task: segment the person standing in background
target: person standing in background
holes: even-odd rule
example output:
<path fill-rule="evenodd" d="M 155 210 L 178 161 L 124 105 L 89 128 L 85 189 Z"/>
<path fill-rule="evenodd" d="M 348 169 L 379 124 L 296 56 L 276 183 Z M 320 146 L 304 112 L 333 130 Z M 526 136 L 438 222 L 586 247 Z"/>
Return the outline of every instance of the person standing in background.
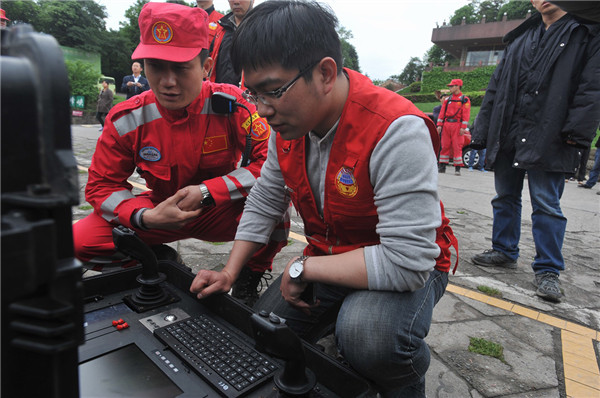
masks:
<path fill-rule="evenodd" d="M 230 6 L 231 12 L 224 16 L 218 21 L 219 27 L 218 27 L 210 49 L 210 57 L 214 60 L 213 68 L 209 73 L 209 80 L 213 82 L 231 84 L 240 87 L 242 86 L 242 79 L 241 72 L 237 73 L 232 62 L 230 54 L 234 35 L 237 28 L 243 20 L 248 12 L 253 6 L 254 0 L 228 0 Z"/>
<path fill-rule="evenodd" d="M 448 85 L 451 95 L 445 101 L 441 109 L 437 123 L 438 134 L 443 132 L 441 139 L 441 148 L 438 171 L 445 174 L 446 166 L 449 162 L 451 152 L 453 157 L 453 163 L 455 167 L 455 175 L 460 175 L 460 169 L 463 165 L 462 155 L 462 151 L 464 140 L 463 136 L 468 129 L 471 107 L 469 98 L 462 94 L 461 89 L 464 82 L 460 79 L 452 79 Z"/>
<path fill-rule="evenodd" d="M 214 0 L 197 0 L 196 2 L 198 7 L 203 9 L 207 12 L 208 16 L 208 24 L 209 46 L 213 42 L 218 26 L 218 20 L 222 18 L 224 15 L 216 10 L 214 6 Z"/>
<path fill-rule="evenodd" d="M 126 76 L 123 79 L 121 90 L 126 93 L 126 98 L 128 99 L 143 92 L 148 90 L 150 88 L 148 81 L 145 77 L 141 75 L 143 69 L 140 62 L 136 61 L 132 63 L 132 75 Z"/>
<path fill-rule="evenodd" d="M 104 122 L 107 115 L 112 107 L 113 103 L 114 94 L 110 89 L 107 80 L 102 80 L 102 88 L 100 92 L 98 97 L 96 118 L 101 125 L 98 131 L 102 131 L 104 127 Z"/>
<path fill-rule="evenodd" d="M 508 43 L 502 59 L 491 78 L 476 121 L 471 147 L 476 149 L 487 148 L 485 168 L 494 170 L 496 196 L 492 199 L 493 213 L 492 249 L 472 257 L 472 262 L 478 266 L 516 269 L 519 255 L 523 182 L 527 173 L 532 210 L 532 229 L 536 255 L 531 265 L 535 275 L 533 282 L 538 296 L 547 301 L 560 302 L 563 296 L 560 286 L 559 275 L 565 268 L 562 250 L 567 221 L 561 209 L 560 201 L 565 185 L 565 174 L 576 170 L 582 150 L 590 146 L 600 120 L 600 24 L 588 22 L 569 15 L 557 6 L 542 0 L 531 0 L 538 12 L 505 36 L 503 41 Z"/>

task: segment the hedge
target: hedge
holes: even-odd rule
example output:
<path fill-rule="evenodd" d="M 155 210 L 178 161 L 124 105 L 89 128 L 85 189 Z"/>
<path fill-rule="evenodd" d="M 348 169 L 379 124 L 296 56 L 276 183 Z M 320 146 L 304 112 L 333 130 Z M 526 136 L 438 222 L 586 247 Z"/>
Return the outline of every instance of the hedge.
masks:
<path fill-rule="evenodd" d="M 439 101 L 434 94 L 400 94 L 414 103 L 427 103 Z M 474 91 L 470 92 L 463 92 L 463 94 L 467 96 L 471 101 L 471 106 L 480 106 L 482 102 L 485 92 L 483 91 Z"/>
<path fill-rule="evenodd" d="M 445 89 L 452 79 L 463 79 L 463 92 L 472 91 L 482 91 L 486 89 L 492 75 L 496 68 L 496 66 L 486 66 L 484 67 L 480 67 L 468 72 L 444 72 L 442 67 L 434 67 L 431 71 L 423 72 L 423 79 L 421 85 L 421 92 L 432 93 L 436 91 L 436 90 Z"/>

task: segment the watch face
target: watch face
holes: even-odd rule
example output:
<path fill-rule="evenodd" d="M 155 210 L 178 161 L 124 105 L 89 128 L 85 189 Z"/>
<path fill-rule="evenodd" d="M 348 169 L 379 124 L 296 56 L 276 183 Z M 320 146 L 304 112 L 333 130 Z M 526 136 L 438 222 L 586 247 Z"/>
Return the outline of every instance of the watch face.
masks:
<path fill-rule="evenodd" d="M 289 274 L 292 279 L 294 279 L 298 278 L 301 274 L 303 270 L 303 265 L 299 262 L 298 261 L 294 261 L 291 265 L 289 270 Z"/>

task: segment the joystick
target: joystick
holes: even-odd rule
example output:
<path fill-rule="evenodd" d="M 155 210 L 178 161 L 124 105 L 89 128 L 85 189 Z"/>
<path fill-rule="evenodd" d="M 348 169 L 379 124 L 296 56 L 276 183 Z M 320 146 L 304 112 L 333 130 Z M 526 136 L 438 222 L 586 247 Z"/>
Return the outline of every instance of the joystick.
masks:
<path fill-rule="evenodd" d="M 163 273 L 158 272 L 158 260 L 155 254 L 150 247 L 137 236 L 134 231 L 123 226 L 118 226 L 113 229 L 112 235 L 114 243 L 118 250 L 141 262 L 142 266 L 142 274 L 138 275 L 136 279 L 141 285 L 136 294 L 126 296 L 123 301 L 135 311 L 139 313 L 167 304 L 179 301 L 179 297 L 161 286 L 161 283 L 165 281 L 166 277 Z"/>
<path fill-rule="evenodd" d="M 285 364 L 284 369 L 277 372 L 274 377 L 274 382 L 279 391 L 281 397 L 307 397 L 316 384 L 316 378 L 314 374 L 310 369 L 306 368 L 306 363 L 304 351 L 300 338 L 285 324 L 285 320 L 281 318 L 273 313 L 270 314 L 265 311 L 261 311 L 251 316 L 251 322 L 255 340 L 258 348 L 264 350 L 269 354 L 285 360 Z"/>

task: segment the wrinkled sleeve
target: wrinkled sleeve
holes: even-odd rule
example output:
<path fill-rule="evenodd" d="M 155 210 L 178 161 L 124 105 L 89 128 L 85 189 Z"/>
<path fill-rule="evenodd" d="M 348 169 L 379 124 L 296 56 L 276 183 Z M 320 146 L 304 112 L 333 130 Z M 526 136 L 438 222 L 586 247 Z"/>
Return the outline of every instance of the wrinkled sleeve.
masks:
<path fill-rule="evenodd" d="M 441 223 L 441 213 L 437 187 L 437 175 L 436 158 L 432 146 L 429 132 L 423 120 L 416 116 L 403 116 L 392 123 L 374 150 L 370 162 L 370 176 L 374 191 L 379 221 L 376 228 L 380 238 L 380 244 L 364 247 L 369 290 L 413 291 L 423 286 L 434 266 L 440 251 L 435 241 L 437 228 Z"/>

